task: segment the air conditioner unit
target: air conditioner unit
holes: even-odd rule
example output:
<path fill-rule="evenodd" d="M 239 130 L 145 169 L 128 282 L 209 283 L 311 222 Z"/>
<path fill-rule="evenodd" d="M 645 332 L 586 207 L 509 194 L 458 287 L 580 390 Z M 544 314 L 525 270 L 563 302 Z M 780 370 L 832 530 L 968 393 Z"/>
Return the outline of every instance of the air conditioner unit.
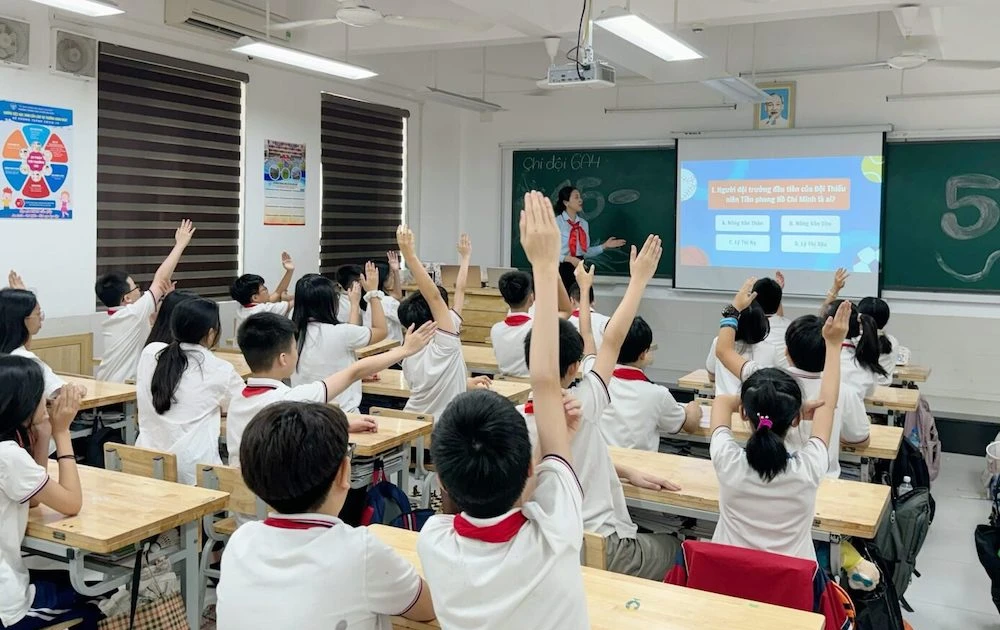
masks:
<path fill-rule="evenodd" d="M 165 0 L 165 13 L 164 20 L 166 24 L 212 34 L 231 39 L 237 39 L 244 36 L 266 37 L 267 23 L 266 12 L 258 7 L 236 0 Z M 286 17 L 272 12 L 270 16 L 272 27 L 270 35 L 272 39 L 289 42 L 292 35 L 287 31 L 279 31 L 272 26 L 290 21 Z"/>

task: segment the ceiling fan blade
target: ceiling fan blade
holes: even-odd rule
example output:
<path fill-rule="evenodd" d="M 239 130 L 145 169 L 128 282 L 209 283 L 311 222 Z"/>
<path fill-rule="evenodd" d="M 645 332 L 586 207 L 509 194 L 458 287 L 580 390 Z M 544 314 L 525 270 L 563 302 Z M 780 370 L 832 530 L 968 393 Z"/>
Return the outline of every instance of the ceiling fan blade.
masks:
<path fill-rule="evenodd" d="M 434 18 L 412 17 L 396 15 L 385 15 L 384 20 L 387 24 L 430 30 L 452 31 L 483 32 L 489 30 L 493 27 L 492 23 L 485 21 L 456 20 L 444 18 Z"/>
<path fill-rule="evenodd" d="M 317 19 L 298 21 L 272 25 L 272 28 L 284 30 L 295 30 L 308 28 L 312 28 L 337 24 L 341 22 L 338 18 L 326 18 L 324 19 Z"/>
<path fill-rule="evenodd" d="M 1000 69 L 1000 60 L 954 60 L 930 59 L 928 63 L 940 68 L 965 69 L 972 69 L 985 70 Z"/>
<path fill-rule="evenodd" d="M 785 77 L 796 75 L 844 72 L 878 69 L 884 69 L 889 68 L 889 64 L 885 61 L 878 61 L 869 63 L 857 64 L 850 64 L 831 66 L 805 67 L 760 71 L 754 73 L 748 72 L 743 72 L 739 73 L 739 77 L 750 79 L 768 79 Z"/>

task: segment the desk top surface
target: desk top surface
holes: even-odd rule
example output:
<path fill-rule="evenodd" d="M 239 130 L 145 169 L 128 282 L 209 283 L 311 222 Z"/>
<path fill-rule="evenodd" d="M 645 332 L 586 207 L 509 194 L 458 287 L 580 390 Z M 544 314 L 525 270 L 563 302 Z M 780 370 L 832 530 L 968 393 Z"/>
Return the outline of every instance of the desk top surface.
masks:
<path fill-rule="evenodd" d="M 136 398 L 136 385 L 99 381 L 88 377 L 64 374 L 58 375 L 68 383 L 74 384 L 85 388 L 87 392 L 82 400 L 81 409 L 91 409 L 124 402 L 134 402 Z"/>
<path fill-rule="evenodd" d="M 360 359 L 384 353 L 401 345 L 399 341 L 388 338 L 357 350 L 355 353 L 356 358 Z"/>
<path fill-rule="evenodd" d="M 85 466 L 78 466 L 83 492 L 83 507 L 77 516 L 67 517 L 45 506 L 30 509 L 26 535 L 97 553 L 109 553 L 184 524 L 197 520 L 209 513 L 226 508 L 228 493 Z M 58 463 L 51 460 L 48 470 L 53 480 L 58 479 Z"/>
<path fill-rule="evenodd" d="M 363 382 L 363 394 L 376 395 L 400 398 L 410 398 L 410 391 L 401 370 L 387 369 L 379 373 L 379 380 Z M 530 394 L 531 388 L 530 384 L 511 381 L 503 381 L 495 380 L 491 389 L 518 404 L 526 402 Z"/>
<path fill-rule="evenodd" d="M 247 363 L 243 355 L 238 351 L 223 351 L 217 350 L 213 352 L 215 356 L 232 364 L 239 376 L 244 379 L 248 378 L 252 372 Z"/>
<path fill-rule="evenodd" d="M 492 346 L 464 345 L 462 347 L 463 354 L 467 367 L 472 371 L 476 371 L 495 372 L 499 370 L 498 362 Z"/>
<path fill-rule="evenodd" d="M 719 486 L 715 471 L 710 460 L 637 450 L 611 447 L 610 452 L 615 463 L 632 467 L 670 480 L 681 486 L 682 490 L 677 492 L 657 491 L 643 489 L 623 483 L 626 497 L 661 504 L 718 513 Z M 843 480 L 824 479 L 819 488 L 813 528 L 821 532 L 872 539 L 889 499 L 889 486 Z"/>
<path fill-rule="evenodd" d="M 355 456 L 372 457 L 406 444 L 422 436 L 430 436 L 434 425 L 430 422 L 391 416 L 391 411 L 377 416 L 378 433 L 351 433 L 348 440 L 356 444 Z M 346 414 L 350 417 L 363 417 L 359 414 Z"/>
<path fill-rule="evenodd" d="M 591 626 L 596 630 L 645 630 L 649 628 L 667 628 L 671 630 L 730 630 L 734 628 L 745 630 L 780 628 L 788 630 L 821 630 L 824 623 L 822 616 L 809 613 L 613 573 L 582 566 Z M 422 571 L 416 549 L 417 533 L 378 525 L 372 525 L 370 531 Z M 437 622 L 424 623 L 395 618 L 393 622 L 396 628 L 438 628 Z M 633 598 L 639 600 L 641 606 L 636 610 L 625 609 L 625 603 Z"/>

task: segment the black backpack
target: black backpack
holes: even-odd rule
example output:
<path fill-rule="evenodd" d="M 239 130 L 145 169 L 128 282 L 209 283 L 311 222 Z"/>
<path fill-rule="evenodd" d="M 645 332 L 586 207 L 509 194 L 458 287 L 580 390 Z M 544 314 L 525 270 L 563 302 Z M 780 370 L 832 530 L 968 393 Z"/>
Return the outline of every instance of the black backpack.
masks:
<path fill-rule="evenodd" d="M 933 521 L 936 509 L 936 503 L 930 493 L 931 481 L 928 467 L 921 451 L 906 439 L 902 439 L 899 451 L 896 459 L 891 461 L 879 460 L 875 465 L 875 482 L 890 486 L 893 501 L 899 500 L 897 489 L 903 482 L 904 477 L 910 477 L 910 483 L 914 489 L 923 488 L 928 489 L 928 498 L 930 506 L 930 520 Z"/>
<path fill-rule="evenodd" d="M 883 560 L 888 572 L 883 571 L 883 582 L 892 582 L 901 604 L 909 612 L 914 611 L 904 597 L 913 575 L 920 577 L 920 573 L 916 569 L 917 556 L 926 539 L 932 517 L 932 508 L 930 494 L 928 488 L 915 488 L 898 498 L 893 497 L 890 512 L 881 522 L 874 541 L 878 556 Z"/>

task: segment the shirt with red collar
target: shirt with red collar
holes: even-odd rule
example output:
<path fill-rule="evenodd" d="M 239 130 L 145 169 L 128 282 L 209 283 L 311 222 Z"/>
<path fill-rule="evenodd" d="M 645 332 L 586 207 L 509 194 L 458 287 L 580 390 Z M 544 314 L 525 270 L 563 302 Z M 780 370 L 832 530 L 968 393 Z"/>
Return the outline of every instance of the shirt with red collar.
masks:
<path fill-rule="evenodd" d="M 391 616 L 405 613 L 417 602 L 423 585 L 413 566 L 365 528 L 354 528 L 335 517 L 320 514 L 272 515 L 265 521 L 242 524 L 229 541 L 222 562 L 223 575 L 217 589 L 218 628 L 294 628 L 298 630 L 330 630 L 340 627 L 363 630 L 391 630 Z"/>
<path fill-rule="evenodd" d="M 490 630 L 504 628 L 530 628 L 534 630 L 590 628 L 579 557 L 583 534 L 582 517 L 582 489 L 572 467 L 562 457 L 547 455 L 535 468 L 537 485 L 530 499 L 521 507 L 492 518 L 475 518 L 468 515 L 437 515 L 430 518 L 420 533 L 417 547 L 425 576 L 434 596 L 435 611 L 442 628 L 462 630 Z"/>
<path fill-rule="evenodd" d="M 241 305 L 237 308 L 236 317 L 236 328 L 238 329 L 243 322 L 252 315 L 260 313 L 273 313 L 282 316 L 290 316 L 291 312 L 291 303 L 286 301 L 280 301 L 276 302 L 270 302 L 256 303 L 245 305 Z"/>
<path fill-rule="evenodd" d="M 666 387 L 651 382 L 640 368 L 618 365 L 609 384 L 611 403 L 604 412 L 600 424 L 601 433 L 608 445 L 657 452 L 661 434 L 675 434 L 682 429 L 686 414 L 684 406 L 678 403 Z"/>
<path fill-rule="evenodd" d="M 532 328 L 533 319 L 531 313 L 508 313 L 505 319 L 493 325 L 491 329 L 491 340 L 499 369 L 502 374 L 517 377 L 526 377 L 530 376 L 526 361 L 524 341 Z"/>
<path fill-rule="evenodd" d="M 591 308 L 591 323 L 592 331 L 595 343 L 595 350 L 599 350 L 603 342 L 604 333 L 610 318 L 593 310 Z M 579 308 L 577 307 L 572 312 L 567 320 L 571 323 L 579 330 Z"/>
<path fill-rule="evenodd" d="M 152 326 L 151 320 L 156 311 L 157 297 L 152 290 L 146 292 L 135 302 L 108 309 L 106 318 L 102 318 L 101 331 L 103 347 L 101 363 L 97 368 L 96 375 L 97 380 L 121 383 L 135 379 L 139 360 Z"/>

